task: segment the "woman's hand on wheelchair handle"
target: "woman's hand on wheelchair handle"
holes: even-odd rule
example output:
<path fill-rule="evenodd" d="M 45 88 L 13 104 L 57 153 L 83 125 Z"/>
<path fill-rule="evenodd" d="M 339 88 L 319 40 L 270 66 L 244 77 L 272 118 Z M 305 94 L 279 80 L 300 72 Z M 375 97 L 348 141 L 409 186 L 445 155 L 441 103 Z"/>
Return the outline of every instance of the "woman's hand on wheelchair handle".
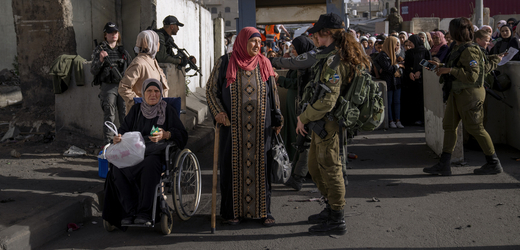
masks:
<path fill-rule="evenodd" d="M 113 137 L 113 143 L 114 145 L 120 142 L 121 142 L 121 134 L 119 134 Z"/>

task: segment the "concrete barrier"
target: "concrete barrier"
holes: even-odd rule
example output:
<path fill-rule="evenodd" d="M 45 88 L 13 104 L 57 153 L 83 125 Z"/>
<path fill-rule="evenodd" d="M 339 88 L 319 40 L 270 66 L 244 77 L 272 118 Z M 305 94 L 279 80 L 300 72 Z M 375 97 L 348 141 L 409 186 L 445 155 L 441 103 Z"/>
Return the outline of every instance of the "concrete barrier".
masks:
<path fill-rule="evenodd" d="M 56 134 L 62 129 L 82 134 L 90 137 L 103 139 L 103 115 L 99 98 L 98 99 L 99 90 L 99 86 L 92 86 L 91 84 L 93 77 L 90 72 L 91 61 L 84 63 L 85 86 L 76 86 L 74 74 L 70 86 L 64 93 L 55 95 L 55 106 Z M 186 88 L 183 71 L 175 68 L 173 64 L 159 64 L 165 73 L 170 89 L 168 93 L 169 97 L 182 97 L 182 102 L 181 107 L 185 110 L 186 104 Z M 185 115 L 181 113 L 181 120 L 185 124 Z M 116 115 L 116 126 L 120 126 Z"/>
<path fill-rule="evenodd" d="M 442 100 L 442 86 L 439 82 L 439 78 L 433 71 L 423 70 L 424 79 L 424 91 L 423 89 L 424 99 L 425 127 L 426 144 L 439 156 L 442 152 L 444 133 L 442 122 L 445 112 L 445 105 Z M 451 159 L 452 162 L 460 162 L 464 161 L 463 140 L 462 124 L 460 122 L 457 133 L 457 143 Z"/>
<path fill-rule="evenodd" d="M 497 92 L 500 96 L 503 96 L 505 101 L 509 104 L 513 106 L 512 109 L 489 95 L 486 96 L 485 107 L 485 127 L 492 139 L 494 143 L 500 143 L 507 144 L 516 148 L 516 149 L 520 149 L 520 135 L 519 131 L 520 127 L 520 64 L 519 60 L 514 62 L 509 62 L 502 66 L 498 67 L 498 71 L 509 76 L 511 80 L 511 88 L 503 93 Z"/>

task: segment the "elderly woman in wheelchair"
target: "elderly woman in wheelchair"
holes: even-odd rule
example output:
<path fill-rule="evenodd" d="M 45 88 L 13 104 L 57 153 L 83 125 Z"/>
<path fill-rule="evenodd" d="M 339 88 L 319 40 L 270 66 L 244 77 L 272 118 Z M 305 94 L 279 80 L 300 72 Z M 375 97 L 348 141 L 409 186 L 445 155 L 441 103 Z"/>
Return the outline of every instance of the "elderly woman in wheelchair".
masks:
<path fill-rule="evenodd" d="M 187 142 L 188 136 L 187 132 L 179 118 L 179 114 L 175 108 L 169 105 L 162 99 L 163 93 L 162 84 L 156 79 L 146 79 L 142 87 L 143 99 L 142 103 L 137 103 L 132 107 L 119 128 L 119 134 L 113 137 L 113 144 L 121 143 L 121 134 L 134 131 L 140 132 L 145 141 L 146 148 L 144 160 L 134 166 L 122 168 L 116 166 L 111 168 L 112 175 L 107 176 L 105 191 L 105 205 L 103 211 L 103 219 L 112 225 L 119 227 L 137 224 L 151 226 L 155 198 L 157 194 L 157 187 L 161 180 L 161 174 L 165 171 L 162 167 L 166 165 L 165 149 L 170 142 L 174 142 L 178 149 L 183 149 Z M 158 130 L 152 131 L 157 126 Z"/>

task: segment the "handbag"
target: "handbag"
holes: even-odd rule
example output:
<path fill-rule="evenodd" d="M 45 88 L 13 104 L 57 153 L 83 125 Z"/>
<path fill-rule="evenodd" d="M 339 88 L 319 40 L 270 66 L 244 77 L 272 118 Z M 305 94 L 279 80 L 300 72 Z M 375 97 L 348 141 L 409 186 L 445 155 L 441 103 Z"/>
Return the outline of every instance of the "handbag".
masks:
<path fill-rule="evenodd" d="M 287 182 L 291 175 L 292 170 L 292 166 L 288 155 L 282 139 L 280 134 L 274 136 L 273 145 L 271 149 L 273 159 L 271 168 L 272 170 L 272 182 L 274 183 L 283 184 Z"/>
<path fill-rule="evenodd" d="M 145 145 L 144 140 L 140 132 L 126 132 L 122 137 L 121 142 L 114 145 L 110 145 L 105 152 L 105 156 L 108 161 L 114 165 L 119 168 L 123 168 L 133 166 L 139 163 L 144 160 L 146 146 Z M 109 129 L 117 135 L 117 131 L 116 127 L 112 122 L 106 121 L 105 124 Z"/>

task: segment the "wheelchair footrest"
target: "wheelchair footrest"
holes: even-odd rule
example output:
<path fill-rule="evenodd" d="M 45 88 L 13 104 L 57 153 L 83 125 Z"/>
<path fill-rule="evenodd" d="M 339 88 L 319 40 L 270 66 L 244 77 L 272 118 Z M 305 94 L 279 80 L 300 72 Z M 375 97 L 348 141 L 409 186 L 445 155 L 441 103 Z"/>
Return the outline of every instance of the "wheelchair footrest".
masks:
<path fill-rule="evenodd" d="M 120 226 L 127 227 L 154 227 L 154 226 L 153 222 L 148 222 L 144 224 L 123 224 Z"/>

